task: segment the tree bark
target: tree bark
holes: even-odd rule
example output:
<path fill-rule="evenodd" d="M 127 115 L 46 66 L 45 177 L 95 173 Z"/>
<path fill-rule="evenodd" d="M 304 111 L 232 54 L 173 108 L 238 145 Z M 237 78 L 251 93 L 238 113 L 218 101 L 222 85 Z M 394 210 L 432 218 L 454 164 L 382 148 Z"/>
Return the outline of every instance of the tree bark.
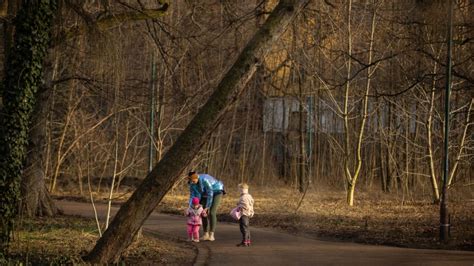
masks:
<path fill-rule="evenodd" d="M 89 263 L 112 263 L 118 261 L 122 252 L 128 247 L 136 233 L 154 209 L 173 185 L 179 179 L 180 175 L 209 138 L 213 130 L 218 126 L 224 115 L 238 100 L 246 85 L 265 55 L 270 49 L 272 44 L 282 33 L 295 15 L 309 0 L 300 1 L 294 0 L 281 0 L 264 24 L 257 32 L 243 50 L 233 65 L 222 79 L 217 88 L 207 102 L 192 120 L 163 158 L 148 175 L 126 203 L 120 209 L 107 230 L 90 253 L 84 259 Z"/>
<path fill-rule="evenodd" d="M 432 130 L 433 125 L 433 121 L 435 114 L 435 103 L 436 93 L 435 95 L 436 87 L 436 80 L 433 78 L 429 102 L 429 110 L 426 124 L 427 144 L 428 159 L 430 174 L 430 179 L 432 190 L 432 197 L 434 203 L 438 203 L 440 199 L 440 196 L 436 172 L 435 159 L 433 144 L 433 134 Z M 433 73 L 437 73 L 437 63 L 435 62 L 434 66 Z"/>
<path fill-rule="evenodd" d="M 23 4 L 16 21 L 14 44 L 8 57 L 6 67 L 6 75 L 1 93 L 4 103 L 0 124 L 0 190 L 3 194 L 0 198 L 0 258 L 4 252 L 9 242 L 11 233 L 18 210 L 20 198 L 20 181 L 27 154 L 28 136 L 33 111 L 35 106 L 37 91 L 42 82 L 42 63 L 46 54 L 50 38 L 50 33 L 55 7 L 55 1 L 28 1 Z"/>
<path fill-rule="evenodd" d="M 15 26 L 13 22 L 13 18 L 15 18 L 21 5 L 21 0 L 5 0 L 1 6 L 0 16 L 3 21 L 4 27 L 4 37 L 3 41 L 4 48 L 5 58 L 8 58 L 9 50 L 10 52 L 13 42 L 14 34 L 14 30 Z"/>
<path fill-rule="evenodd" d="M 48 105 L 48 96 L 46 92 L 38 94 L 37 110 L 34 123 L 30 131 L 28 153 L 24 171 L 21 182 L 21 198 L 20 213 L 24 216 L 30 217 L 39 216 L 52 216 L 58 213 L 59 211 L 52 200 L 49 193 L 45 182 L 44 159 L 44 154 L 43 150 L 46 145 L 45 132 L 46 128 L 45 124 L 47 119 L 46 110 L 38 110 L 40 107 Z"/>

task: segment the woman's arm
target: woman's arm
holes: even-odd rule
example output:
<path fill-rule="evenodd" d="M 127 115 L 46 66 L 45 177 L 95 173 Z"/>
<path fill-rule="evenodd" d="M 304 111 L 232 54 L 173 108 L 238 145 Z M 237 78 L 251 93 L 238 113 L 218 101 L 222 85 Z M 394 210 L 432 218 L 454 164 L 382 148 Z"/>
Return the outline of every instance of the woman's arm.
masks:
<path fill-rule="evenodd" d="M 209 180 L 203 178 L 199 181 L 202 182 L 203 187 L 205 192 L 207 196 L 207 202 L 205 208 L 210 208 L 212 205 L 213 200 L 213 196 L 214 192 L 211 184 L 209 181 Z"/>
<path fill-rule="evenodd" d="M 197 185 L 193 184 L 190 184 L 190 191 L 189 204 L 187 205 L 191 206 L 192 204 L 192 199 L 195 197 L 199 197 L 197 198 L 201 199 L 201 192 L 200 194 L 197 188 Z"/>
<path fill-rule="evenodd" d="M 200 215 L 203 217 L 207 217 L 207 213 L 201 206 L 201 210 Z"/>

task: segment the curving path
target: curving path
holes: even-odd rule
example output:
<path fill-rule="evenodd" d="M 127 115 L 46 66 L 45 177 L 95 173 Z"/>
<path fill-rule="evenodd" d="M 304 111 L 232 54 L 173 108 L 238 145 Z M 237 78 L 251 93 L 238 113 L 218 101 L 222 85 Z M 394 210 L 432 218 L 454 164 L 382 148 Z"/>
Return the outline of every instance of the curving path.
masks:
<path fill-rule="evenodd" d="M 301 237 L 260 228 L 251 228 L 252 234 L 253 246 L 248 248 L 234 246 L 240 241 L 240 232 L 237 224 L 227 223 L 218 223 L 216 235 L 216 241 L 195 243 L 198 249 L 198 254 L 195 265 L 328 265 L 444 265 L 461 265 L 474 266 L 474 252 L 399 248 L 395 247 L 365 245 L 352 243 L 323 241 Z M 186 235 L 185 218 L 180 216 L 160 214 L 154 211 L 144 225 L 144 231 L 155 234 L 162 234 L 172 238 L 185 239 Z M 88 203 L 57 201 L 58 206 L 63 210 L 65 214 L 93 217 L 92 206 Z M 106 209 L 105 204 L 95 205 L 102 217 Z M 115 212 L 118 207 L 114 207 Z"/>

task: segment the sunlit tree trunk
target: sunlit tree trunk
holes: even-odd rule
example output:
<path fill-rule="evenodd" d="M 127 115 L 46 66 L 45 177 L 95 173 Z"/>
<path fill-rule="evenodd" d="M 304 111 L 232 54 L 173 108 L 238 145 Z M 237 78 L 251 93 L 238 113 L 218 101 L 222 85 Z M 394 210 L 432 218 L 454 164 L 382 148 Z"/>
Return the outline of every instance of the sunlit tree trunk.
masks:
<path fill-rule="evenodd" d="M 369 94 L 371 85 L 371 81 L 373 73 L 377 67 L 371 67 L 373 54 L 374 35 L 375 29 L 375 19 L 376 15 L 374 6 L 371 24 L 371 31 L 369 47 L 368 63 L 369 67 L 367 67 L 367 76 L 366 85 L 364 93 L 363 104 L 363 109 L 362 118 L 358 134 L 356 152 L 356 161 L 354 173 L 351 176 L 348 163 L 346 163 L 346 177 L 348 181 L 347 202 L 349 206 L 353 206 L 354 202 L 354 193 L 357 181 L 360 175 L 362 166 L 362 145 L 365 128 L 366 123 L 368 115 L 368 108 Z M 346 135 L 346 152 L 350 153 L 349 133 L 347 130 Z M 348 131 L 347 103 L 348 99 L 346 98 L 345 109 L 345 127 Z M 349 25 L 350 21 L 351 3 L 349 3 Z M 346 91 L 346 97 L 348 96 L 349 88 L 347 84 Z M 348 49 L 351 54 L 350 44 Z M 349 70 L 350 68 L 350 61 L 349 63 Z M 350 35 L 350 29 L 349 31 L 349 37 Z M 350 159 L 348 157 L 347 161 Z M 346 83 L 349 84 L 349 81 Z"/>
<path fill-rule="evenodd" d="M 465 144 L 468 133 L 469 128 L 474 124 L 471 120 L 470 118 L 474 103 L 474 99 L 473 97 L 468 105 L 464 128 L 463 133 L 460 140 L 459 147 L 456 157 L 454 161 L 454 165 L 451 167 L 451 171 L 449 175 L 448 184 L 448 186 L 450 186 L 456 174 L 457 169 L 462 156 L 463 156 L 464 151 L 466 148 Z"/>
<path fill-rule="evenodd" d="M 426 125 L 427 141 L 428 141 L 427 145 L 428 159 L 430 175 L 430 179 L 432 190 L 432 196 L 434 202 L 439 202 L 440 197 L 437 178 L 434 159 L 433 142 L 432 130 L 433 122 L 435 107 L 435 78 L 433 77 L 432 85 L 430 94 L 429 103 L 429 108 L 427 120 Z M 435 61 L 433 69 L 433 73 L 435 74 L 437 70 L 437 64 Z"/>
<path fill-rule="evenodd" d="M 347 195 L 347 202 L 351 207 L 353 203 L 353 195 L 355 187 L 352 183 L 353 176 L 350 170 L 351 166 L 350 163 L 351 153 L 350 140 L 349 117 L 349 100 L 351 76 L 351 66 L 352 62 L 351 58 L 352 54 L 352 43 L 351 20 L 352 4 L 352 0 L 349 0 L 348 3 L 347 25 L 348 29 L 348 37 L 347 52 L 348 56 L 346 82 L 344 96 L 344 109 L 343 113 L 344 125 L 344 170 L 346 183 Z"/>

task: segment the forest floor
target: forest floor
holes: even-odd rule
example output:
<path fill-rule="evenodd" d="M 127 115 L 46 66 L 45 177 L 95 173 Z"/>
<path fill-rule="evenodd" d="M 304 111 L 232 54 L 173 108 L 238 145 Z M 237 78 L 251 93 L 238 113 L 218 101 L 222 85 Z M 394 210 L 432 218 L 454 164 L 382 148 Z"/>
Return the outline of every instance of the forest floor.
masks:
<path fill-rule="evenodd" d="M 255 198 L 255 215 L 251 220 L 252 225 L 260 227 L 271 228 L 294 234 L 320 239 L 337 240 L 377 245 L 387 245 L 400 247 L 463 250 L 474 251 L 474 202 L 473 191 L 463 192 L 464 196 L 453 196 L 448 206 L 451 219 L 450 238 L 448 243 L 439 243 L 439 205 L 430 203 L 429 196 L 422 199 L 407 198 L 402 200 L 400 196 L 379 192 L 357 192 L 355 196 L 355 204 L 351 207 L 347 205 L 344 191 L 319 190 L 309 189 L 301 202 L 302 194 L 298 193 L 294 189 L 251 187 L 249 192 Z M 185 207 L 189 196 L 187 189 L 175 189 L 166 196 L 159 206 L 159 211 L 166 213 L 180 214 Z M 235 205 L 239 196 L 236 188 L 235 191 L 230 190 L 224 198 L 219 210 L 219 220 L 232 222 L 232 218 L 228 214 Z"/>
<path fill-rule="evenodd" d="M 377 245 L 369 245 L 338 241 L 326 241 L 279 232 L 270 228 L 251 227 L 252 241 L 251 247 L 245 248 L 235 246 L 241 239 L 238 223 L 219 222 L 216 228 L 216 241 L 202 241 L 198 243 L 193 243 L 197 250 L 197 255 L 193 265 L 283 265 L 346 265 L 350 266 L 385 265 L 462 265 L 471 266 L 474 261 L 474 252 L 453 250 L 438 250 L 402 248 Z M 158 238 L 173 238 L 178 241 L 184 241 L 187 237 L 185 227 L 186 218 L 182 215 L 164 214 L 153 211 L 143 225 L 143 231 Z M 75 202 L 67 200 L 57 200 L 57 204 L 68 215 L 79 215 L 93 219 L 94 215 L 91 204 L 86 202 Z M 106 218 L 107 204 L 99 202 L 96 206 L 99 217 L 102 221 Z M 119 206 L 112 206 L 111 214 L 118 212 Z"/>
<path fill-rule="evenodd" d="M 251 225 L 317 239 L 414 248 L 443 249 L 474 251 L 474 205 L 472 191 L 453 197 L 448 205 L 451 216 L 451 237 L 448 243 L 438 242 L 439 222 L 439 205 L 432 204 L 426 196 L 422 199 L 407 198 L 403 201 L 400 196 L 378 192 L 356 192 L 355 206 L 350 207 L 346 204 L 344 191 L 333 191 L 326 189 L 309 189 L 303 199 L 301 194 L 292 189 L 287 188 L 251 187 L 250 192 L 255 200 L 255 215 L 251 220 Z M 22 219 L 17 227 L 11 247 L 11 261 L 38 264 L 73 264 L 92 247 L 98 237 L 97 228 L 93 220 L 72 216 L 62 216 L 54 218 Z M 124 258 L 125 264 L 135 264 L 147 261 L 163 264 L 192 264 L 195 254 L 188 252 L 194 248 L 188 243 L 174 239 L 156 239 L 145 235 L 140 245 L 132 246 Z M 186 186 L 181 184 L 168 193 L 157 208 L 158 212 L 181 215 L 187 205 L 189 194 Z M 234 222 L 228 213 L 235 205 L 239 196 L 236 189 L 227 188 L 227 192 L 218 211 L 218 221 Z M 63 192 L 55 198 L 88 202 L 89 196 L 78 196 L 68 192 Z M 113 202 L 118 205 L 131 196 L 129 192 L 116 193 Z M 104 203 L 107 196 L 103 193 L 94 195 L 95 201 Z"/>
<path fill-rule="evenodd" d="M 87 254 L 94 245 L 99 236 L 95 221 L 90 219 L 77 216 L 59 216 L 52 218 L 21 219 L 15 231 L 14 236 L 9 248 L 9 253 L 5 261 L 0 261 L 1 265 L 75 265 L 84 263 L 81 257 Z M 145 234 L 126 251 L 119 264 L 126 265 L 156 264 L 165 265 L 191 265 L 196 255 L 197 249 L 189 243 L 172 239 L 168 239 L 158 238 Z"/>
<path fill-rule="evenodd" d="M 439 249 L 465 250 L 474 251 L 474 189 L 470 188 L 449 190 L 448 207 L 451 221 L 450 234 L 450 239 L 448 243 L 439 243 L 439 204 L 433 204 L 431 199 L 429 190 L 420 191 L 404 197 L 400 192 L 385 193 L 379 190 L 361 189 L 355 193 L 354 207 L 347 206 L 345 191 L 323 187 L 310 187 L 304 197 L 294 188 L 289 188 L 281 184 L 274 184 L 270 186 L 251 186 L 249 191 L 255 199 L 255 215 L 251 221 L 252 225 L 279 230 L 289 233 L 321 239 L 336 240 L 378 245 L 387 245 L 401 247 Z M 182 214 L 188 203 L 189 192 L 186 184 L 181 182 L 168 193 L 156 209 L 160 212 L 174 214 Z M 220 221 L 234 222 L 228 213 L 234 207 L 239 197 L 236 185 L 226 185 L 227 194 L 223 198 L 221 205 L 218 211 L 218 217 Z M 130 192 L 117 193 L 114 202 L 118 204 L 126 200 Z M 104 201 L 108 195 L 100 194 L 95 197 Z M 86 202 L 89 196 L 85 196 Z"/>
<path fill-rule="evenodd" d="M 433 204 L 431 199 L 429 190 L 422 190 L 404 197 L 400 192 L 385 193 L 379 190 L 373 190 L 361 189 L 356 191 L 354 206 L 347 206 L 345 191 L 323 187 L 310 187 L 304 196 L 294 189 L 281 184 L 274 184 L 270 186 L 251 186 L 249 191 L 255 199 L 255 215 L 251 220 L 252 225 L 319 239 L 336 240 L 368 244 L 416 248 L 464 250 L 474 251 L 474 189 L 468 187 L 463 189 L 450 189 L 448 207 L 451 221 L 450 234 L 450 239 L 448 243 L 439 243 L 439 204 Z M 159 212 L 174 214 L 182 214 L 188 203 L 189 192 L 186 184 L 181 182 L 172 189 L 164 198 L 157 208 Z M 218 211 L 218 217 L 220 221 L 234 222 L 228 213 L 234 207 L 239 197 L 236 184 L 226 186 L 227 193 L 224 197 Z M 130 192 L 117 193 L 114 202 L 118 204 L 126 200 Z M 104 202 L 107 196 L 103 194 L 95 196 Z"/>

